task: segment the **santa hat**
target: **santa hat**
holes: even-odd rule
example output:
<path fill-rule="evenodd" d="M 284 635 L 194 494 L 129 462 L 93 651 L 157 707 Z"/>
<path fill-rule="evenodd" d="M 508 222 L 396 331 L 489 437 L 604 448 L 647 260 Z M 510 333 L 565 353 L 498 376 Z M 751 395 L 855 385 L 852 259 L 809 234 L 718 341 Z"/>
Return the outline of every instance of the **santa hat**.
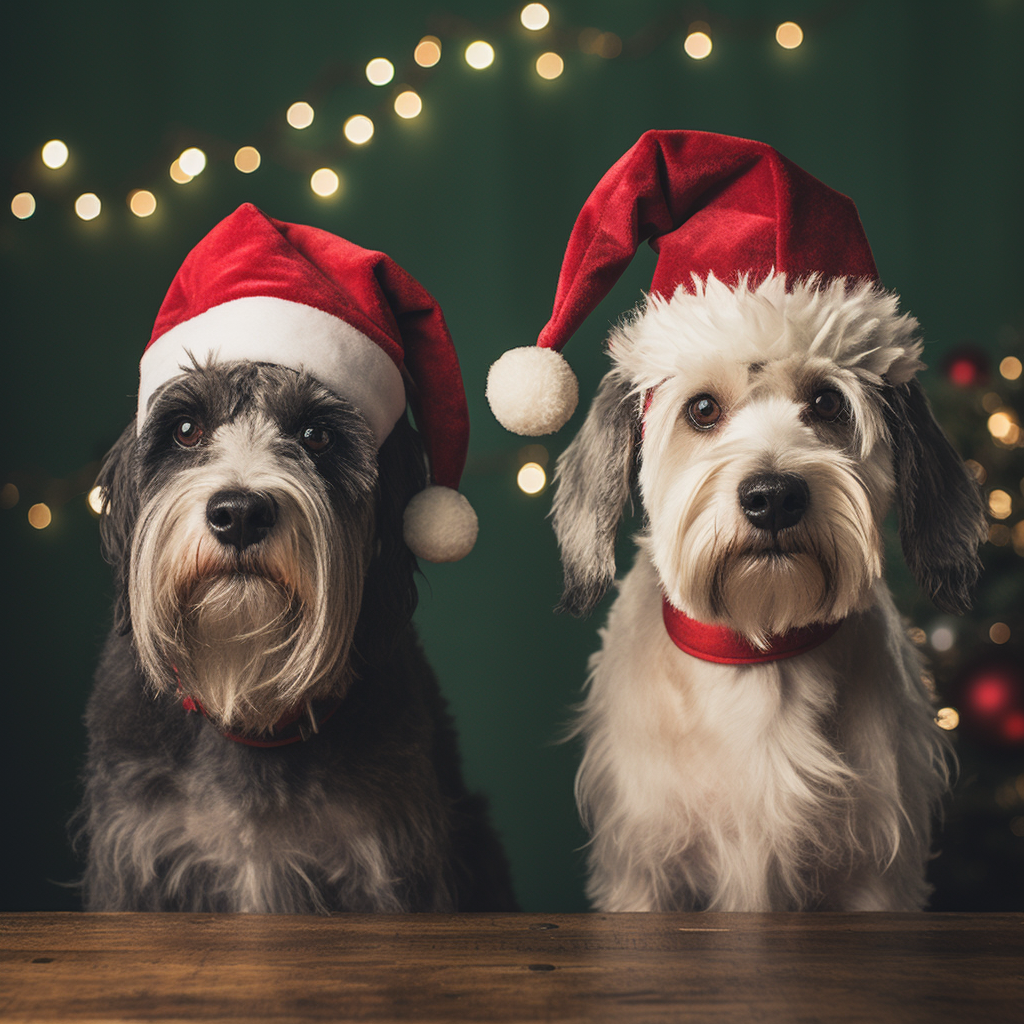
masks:
<path fill-rule="evenodd" d="M 412 499 L 405 512 L 405 540 L 416 555 L 431 561 L 455 561 L 469 552 L 477 536 L 477 515 L 457 490 L 468 447 L 468 413 L 458 360 L 440 308 L 431 295 L 385 254 L 363 249 L 322 229 L 276 221 L 246 203 L 219 224 L 189 253 L 168 290 L 140 365 L 140 385 L 137 422 L 140 432 L 154 393 L 192 362 L 245 360 L 277 364 L 308 372 L 355 407 L 367 421 L 379 448 L 404 412 L 406 403 L 405 377 L 411 381 L 410 403 L 425 446 L 432 484 Z"/>
<path fill-rule="evenodd" d="M 606 173 L 587 200 L 573 227 L 561 268 L 552 316 L 534 346 L 509 350 L 490 369 L 486 393 L 497 420 L 514 433 L 535 436 L 556 431 L 572 416 L 578 397 L 577 379 L 560 353 L 566 342 L 614 285 L 644 239 L 659 254 L 650 291 L 669 299 L 679 286 L 693 292 L 695 276 L 705 281 L 709 274 L 734 286 L 743 277 L 751 288 L 773 273 L 786 273 L 789 284 L 815 274 L 824 282 L 837 277 L 878 279 L 874 261 L 853 202 L 829 188 L 763 143 L 701 132 L 649 131 Z"/>

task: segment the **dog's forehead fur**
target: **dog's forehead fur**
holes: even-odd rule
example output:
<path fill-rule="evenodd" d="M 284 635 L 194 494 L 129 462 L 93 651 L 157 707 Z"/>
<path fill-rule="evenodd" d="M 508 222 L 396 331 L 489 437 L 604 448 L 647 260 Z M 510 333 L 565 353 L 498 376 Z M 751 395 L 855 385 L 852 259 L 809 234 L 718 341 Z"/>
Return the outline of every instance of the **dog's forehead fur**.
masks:
<path fill-rule="evenodd" d="M 824 283 L 812 277 L 787 286 L 786 276 L 779 273 L 750 289 L 743 279 L 734 288 L 709 275 L 706 282 L 694 279 L 692 295 L 681 284 L 669 300 L 653 293 L 610 333 L 609 349 L 618 371 L 640 392 L 674 378 L 748 381 L 753 378 L 772 376 L 778 389 L 779 370 L 791 377 L 843 373 L 866 384 L 903 384 L 921 368 L 917 320 L 898 311 L 898 297 L 867 281 L 850 285 L 842 279 Z"/>

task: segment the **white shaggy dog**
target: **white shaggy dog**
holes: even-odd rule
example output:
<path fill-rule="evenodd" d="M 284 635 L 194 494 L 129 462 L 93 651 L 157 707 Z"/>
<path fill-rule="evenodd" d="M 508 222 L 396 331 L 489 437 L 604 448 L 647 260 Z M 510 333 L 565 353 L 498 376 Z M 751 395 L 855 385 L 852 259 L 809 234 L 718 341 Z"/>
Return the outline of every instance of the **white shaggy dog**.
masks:
<path fill-rule="evenodd" d="M 554 520 L 566 573 L 565 607 L 578 614 L 591 610 L 614 578 L 614 539 L 624 503 L 637 486 L 648 523 L 610 613 L 575 728 L 586 747 L 577 780 L 578 805 L 591 832 L 588 896 L 603 911 L 685 910 L 770 911 L 810 909 L 911 911 L 925 906 L 932 817 L 948 783 L 949 743 L 935 723 L 918 653 L 908 641 L 883 577 L 882 522 L 895 498 L 900 506 L 902 544 L 908 564 L 938 606 L 962 612 L 978 574 L 977 545 L 985 524 L 977 489 L 933 418 L 914 375 L 920 367 L 916 320 L 898 312 L 896 298 L 869 281 L 852 283 L 770 275 L 754 287 L 694 277 L 692 294 L 681 285 L 668 300 L 652 295 L 609 339 L 613 364 L 579 434 L 558 462 Z M 734 637 L 724 654 L 714 646 L 720 636 Z M 780 635 L 791 640 L 788 651 L 771 647 Z"/>

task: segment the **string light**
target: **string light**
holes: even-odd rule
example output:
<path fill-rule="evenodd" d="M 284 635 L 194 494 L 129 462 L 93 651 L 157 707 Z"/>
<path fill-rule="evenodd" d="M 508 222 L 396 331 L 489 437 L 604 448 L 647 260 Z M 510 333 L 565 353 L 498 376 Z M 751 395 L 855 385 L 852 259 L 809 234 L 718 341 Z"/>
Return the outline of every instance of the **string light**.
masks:
<path fill-rule="evenodd" d="M 315 194 L 323 198 L 329 197 L 337 193 L 340 187 L 340 179 L 337 173 L 329 168 L 321 168 L 314 172 L 310 179 L 310 187 Z"/>
<path fill-rule="evenodd" d="M 1012 436 L 1015 425 L 1010 414 L 1005 411 L 1000 411 L 993 414 L 988 418 L 987 427 L 991 435 L 996 439 L 1005 441 Z"/>
<path fill-rule="evenodd" d="M 1022 362 L 1019 358 L 1012 356 L 1007 356 L 999 363 L 999 373 L 1007 380 L 1014 381 L 1020 378 L 1023 369 Z"/>
<path fill-rule="evenodd" d="M 530 3 L 523 8 L 520 15 L 521 22 L 526 29 L 533 31 L 538 31 L 547 26 L 550 20 L 550 14 L 547 8 L 543 4 L 537 3 Z"/>
<path fill-rule="evenodd" d="M 519 470 L 517 476 L 517 484 L 524 493 L 531 495 L 541 493 L 546 483 L 546 476 L 544 468 L 536 462 L 526 462 Z"/>
<path fill-rule="evenodd" d="M 11 211 L 16 218 L 23 220 L 29 218 L 34 214 L 36 207 L 36 202 L 34 197 L 31 193 L 25 192 L 21 192 L 14 196 L 11 202 Z"/>
<path fill-rule="evenodd" d="M 684 41 L 684 50 L 688 56 L 695 60 L 703 60 L 711 53 L 713 46 L 707 26 L 702 23 L 691 25 L 690 30 Z"/>
<path fill-rule="evenodd" d="M 551 80 L 557 78 L 563 73 L 564 67 L 563 59 L 556 53 L 552 52 L 547 52 L 540 55 L 536 62 L 536 72 L 542 79 Z"/>
<path fill-rule="evenodd" d="M 43 162 L 45 166 L 51 169 L 59 169 L 65 165 L 69 157 L 69 150 L 66 144 L 60 140 L 55 139 L 49 141 L 42 147 L 41 156 Z"/>
<path fill-rule="evenodd" d="M 421 67 L 428 68 L 435 66 L 439 62 L 441 55 L 441 42 L 436 36 L 424 36 L 415 48 L 413 56 L 416 63 Z"/>
<path fill-rule="evenodd" d="M 153 193 L 147 190 L 142 189 L 138 189 L 131 192 L 128 197 L 128 204 L 129 208 L 134 215 L 140 218 L 148 217 L 155 212 L 157 205 L 157 200 Z"/>
<path fill-rule="evenodd" d="M 796 22 L 788 21 L 781 24 L 777 27 L 775 37 L 779 46 L 786 49 L 794 49 L 798 47 L 802 44 L 804 36 L 802 29 Z"/>
<path fill-rule="evenodd" d="M 314 111 L 312 107 L 308 102 L 302 101 L 298 101 L 289 106 L 286 115 L 287 123 L 292 127 L 298 130 L 304 129 L 310 126 L 314 119 Z"/>
<path fill-rule="evenodd" d="M 175 184 L 186 184 L 192 180 L 192 176 L 186 173 L 181 167 L 178 159 L 175 159 L 169 169 L 169 175 Z"/>
<path fill-rule="evenodd" d="M 350 142 L 356 145 L 363 145 L 371 139 L 374 133 L 374 126 L 372 120 L 364 115 L 354 115 L 346 120 L 343 126 L 343 133 Z"/>
<path fill-rule="evenodd" d="M 242 146 L 236 153 L 234 157 L 234 164 L 237 169 L 243 173 L 249 174 L 258 169 L 261 163 L 261 156 L 258 150 L 252 146 Z"/>
<path fill-rule="evenodd" d="M 943 729 L 949 731 L 956 729 L 959 724 L 960 719 L 957 710 L 951 707 L 943 707 L 937 712 L 935 720 L 938 726 Z"/>
<path fill-rule="evenodd" d="M 38 530 L 44 529 L 50 525 L 52 521 L 52 515 L 51 511 L 47 505 L 43 503 L 38 503 L 31 506 L 28 511 L 27 516 L 29 522 L 32 527 Z"/>
<path fill-rule="evenodd" d="M 376 86 L 383 86 L 391 82 L 394 77 L 395 69 L 391 61 L 385 58 L 373 58 L 366 66 L 365 72 L 367 80 L 372 84 Z"/>
<path fill-rule="evenodd" d="M 101 211 L 102 207 L 101 201 L 95 193 L 82 193 L 76 200 L 74 206 L 75 212 L 79 218 L 85 221 L 90 221 L 98 217 Z"/>
<path fill-rule="evenodd" d="M 493 63 L 495 56 L 495 51 L 489 43 L 481 40 L 470 43 L 465 52 L 465 59 L 468 65 L 477 70 L 485 69 Z"/>
<path fill-rule="evenodd" d="M 394 102 L 394 108 L 396 113 L 401 117 L 405 119 L 410 119 L 419 115 L 422 110 L 422 101 L 419 95 L 415 91 L 409 90 L 405 90 L 398 95 Z"/>

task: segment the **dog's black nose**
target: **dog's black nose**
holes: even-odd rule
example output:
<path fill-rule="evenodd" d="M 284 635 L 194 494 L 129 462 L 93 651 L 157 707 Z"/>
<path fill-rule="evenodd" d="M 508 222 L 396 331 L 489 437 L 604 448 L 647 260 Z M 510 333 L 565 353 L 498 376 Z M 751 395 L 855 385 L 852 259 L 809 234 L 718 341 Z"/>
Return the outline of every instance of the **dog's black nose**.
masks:
<path fill-rule="evenodd" d="M 738 489 L 739 503 L 745 515 L 752 525 L 759 529 L 776 533 L 799 522 L 808 507 L 810 499 L 809 489 L 803 477 L 793 474 L 762 473 L 749 477 L 742 482 Z"/>
<path fill-rule="evenodd" d="M 207 504 L 206 515 L 210 530 L 220 543 L 236 547 L 239 551 L 263 539 L 274 525 L 277 515 L 276 503 L 270 495 L 244 490 L 224 490 L 213 495 Z"/>

